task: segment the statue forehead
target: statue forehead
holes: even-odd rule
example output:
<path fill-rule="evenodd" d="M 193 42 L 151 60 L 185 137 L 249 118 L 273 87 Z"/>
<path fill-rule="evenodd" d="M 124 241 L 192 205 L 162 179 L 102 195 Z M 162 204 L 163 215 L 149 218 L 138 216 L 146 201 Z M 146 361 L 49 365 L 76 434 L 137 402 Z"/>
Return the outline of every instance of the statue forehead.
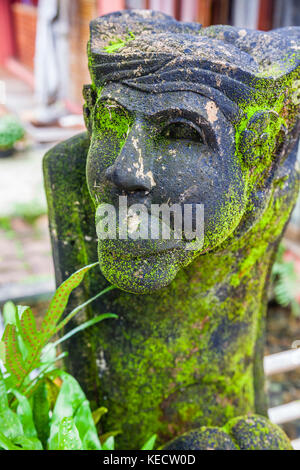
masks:
<path fill-rule="evenodd" d="M 247 53 L 237 47 L 233 44 L 227 43 L 220 38 L 206 35 L 204 29 L 198 24 L 178 22 L 167 16 L 159 17 L 154 21 L 149 21 L 147 17 L 132 14 L 116 15 L 112 14 L 107 17 L 101 17 L 91 22 L 89 47 L 90 59 L 90 68 L 96 82 L 102 85 L 103 81 L 133 79 L 151 74 L 160 75 L 160 69 L 163 68 L 169 77 L 178 81 L 171 72 L 175 70 L 181 70 L 181 79 L 188 81 L 190 77 L 184 73 L 197 69 L 220 73 L 220 77 L 229 73 L 244 71 L 258 72 L 257 62 Z M 162 81 L 166 77 L 161 77 Z"/>
<path fill-rule="evenodd" d="M 111 83 L 103 87 L 99 101 L 113 100 L 130 111 L 141 113 L 150 117 L 166 111 L 170 112 L 174 111 L 191 113 L 204 117 L 211 125 L 223 123 L 227 120 L 223 113 L 215 102 L 209 98 L 191 91 L 168 91 L 163 93 L 153 94 L 149 93 L 120 84 Z"/>

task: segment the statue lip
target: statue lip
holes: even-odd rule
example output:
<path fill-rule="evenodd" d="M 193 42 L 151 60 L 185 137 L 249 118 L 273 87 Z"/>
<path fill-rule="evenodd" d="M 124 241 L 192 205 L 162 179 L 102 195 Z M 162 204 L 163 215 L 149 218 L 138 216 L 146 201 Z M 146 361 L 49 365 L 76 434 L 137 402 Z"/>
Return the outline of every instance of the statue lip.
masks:
<path fill-rule="evenodd" d="M 133 216 L 127 216 L 126 225 L 122 231 L 116 223 L 115 231 L 112 232 L 115 238 L 107 238 L 102 235 L 106 233 L 101 230 L 103 227 L 100 222 L 96 223 L 96 230 L 99 242 L 99 250 L 109 252 L 116 255 L 120 255 L 124 258 L 144 258 L 161 254 L 172 253 L 187 253 L 196 249 L 201 251 L 202 247 L 200 239 L 194 240 L 188 240 L 184 231 L 179 229 L 176 232 L 170 225 L 170 220 L 167 224 L 160 218 L 152 214 L 147 220 L 148 229 L 145 233 L 145 238 L 139 238 L 142 236 L 136 230 L 135 225 L 130 225 L 131 221 L 135 221 Z M 157 225 L 153 232 L 151 222 L 155 221 Z M 190 246 L 196 242 L 196 248 Z M 139 223 L 141 219 L 137 219 Z M 146 237 L 149 233 L 149 238 Z"/>

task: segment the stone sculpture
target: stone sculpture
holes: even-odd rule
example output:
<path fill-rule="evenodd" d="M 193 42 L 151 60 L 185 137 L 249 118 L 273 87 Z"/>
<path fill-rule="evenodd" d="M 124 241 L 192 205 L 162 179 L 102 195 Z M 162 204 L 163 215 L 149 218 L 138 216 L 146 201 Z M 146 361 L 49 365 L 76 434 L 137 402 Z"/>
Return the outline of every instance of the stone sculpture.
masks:
<path fill-rule="evenodd" d="M 296 168 L 296 145 L 299 134 L 299 28 L 286 28 L 265 33 L 226 26 L 202 27 L 198 24 L 182 23 L 158 12 L 138 10 L 113 13 L 92 21 L 88 53 L 92 84 L 84 86 L 84 113 L 88 131 L 56 146 L 45 156 L 44 167 L 57 284 L 81 266 L 99 259 L 101 271 L 95 270 L 73 296 L 70 305 L 86 300 L 111 283 L 118 287 L 86 309 L 76 321 L 80 322 L 102 312 L 113 312 L 119 314 L 119 320 L 109 320 L 70 340 L 68 366 L 84 386 L 89 399 L 110 409 L 103 421 L 103 431 L 122 430 L 117 442 L 120 449 L 138 448 L 152 433 L 158 433 L 161 445 L 180 435 L 165 448 L 290 448 L 284 433 L 267 421 L 263 369 L 263 355 L 267 288 L 270 271 L 278 245 L 299 191 L 299 174 Z M 126 197 L 127 205 L 142 204 L 148 209 L 151 204 L 204 204 L 204 235 L 200 245 L 187 250 L 188 239 L 101 239 L 97 244 L 95 213 L 104 204 L 118 205 L 119 196 Z"/>

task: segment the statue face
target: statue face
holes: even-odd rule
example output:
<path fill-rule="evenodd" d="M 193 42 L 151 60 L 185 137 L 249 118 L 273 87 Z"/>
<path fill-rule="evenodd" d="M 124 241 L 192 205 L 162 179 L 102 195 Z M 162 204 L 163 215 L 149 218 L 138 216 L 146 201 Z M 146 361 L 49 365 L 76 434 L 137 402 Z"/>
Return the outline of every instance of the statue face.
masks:
<path fill-rule="evenodd" d="M 103 88 L 92 112 L 92 131 L 87 163 L 87 179 L 90 193 L 96 207 L 106 204 L 114 205 L 118 215 L 119 196 L 126 196 L 128 208 L 134 204 L 142 204 L 150 212 L 152 204 L 179 204 L 184 213 L 184 204 L 191 204 L 194 210 L 197 204 L 201 204 L 204 211 L 204 238 L 199 246 L 195 241 L 195 249 L 186 249 L 192 245 L 188 239 L 151 239 L 151 235 L 146 239 L 100 239 L 98 252 L 101 270 L 110 282 L 125 290 L 136 293 L 146 293 L 168 285 L 174 278 L 180 268 L 187 265 L 197 257 L 219 246 L 237 227 L 245 211 L 247 185 L 241 162 L 235 151 L 235 130 L 213 101 L 199 94 L 179 91 L 156 94 L 144 93 L 119 84 L 111 84 Z M 195 226 L 195 210 L 192 211 L 193 222 Z"/>

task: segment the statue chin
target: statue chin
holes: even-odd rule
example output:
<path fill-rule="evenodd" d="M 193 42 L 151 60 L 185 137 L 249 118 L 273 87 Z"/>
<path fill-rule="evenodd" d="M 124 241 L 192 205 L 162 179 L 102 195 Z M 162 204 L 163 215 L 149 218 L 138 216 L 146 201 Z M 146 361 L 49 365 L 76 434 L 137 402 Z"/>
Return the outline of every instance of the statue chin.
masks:
<path fill-rule="evenodd" d="M 136 255 L 130 252 L 124 253 L 123 250 L 117 251 L 112 251 L 109 243 L 105 243 L 102 239 L 98 246 L 98 255 L 100 267 L 103 274 L 110 283 L 125 291 L 138 294 L 145 294 L 153 292 L 162 288 L 170 284 L 183 266 L 189 264 L 196 255 L 196 252 L 189 252 L 183 249 L 169 249 L 165 251 L 159 251 L 141 255 Z"/>

